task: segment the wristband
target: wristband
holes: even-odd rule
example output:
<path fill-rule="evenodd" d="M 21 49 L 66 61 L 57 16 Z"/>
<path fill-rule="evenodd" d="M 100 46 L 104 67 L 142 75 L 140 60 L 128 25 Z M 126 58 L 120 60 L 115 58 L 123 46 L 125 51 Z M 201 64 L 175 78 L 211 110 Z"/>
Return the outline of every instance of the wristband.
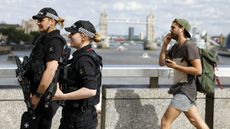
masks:
<path fill-rule="evenodd" d="M 42 94 L 38 92 L 36 92 L 35 95 L 36 96 L 39 98 L 42 98 L 43 94 Z"/>

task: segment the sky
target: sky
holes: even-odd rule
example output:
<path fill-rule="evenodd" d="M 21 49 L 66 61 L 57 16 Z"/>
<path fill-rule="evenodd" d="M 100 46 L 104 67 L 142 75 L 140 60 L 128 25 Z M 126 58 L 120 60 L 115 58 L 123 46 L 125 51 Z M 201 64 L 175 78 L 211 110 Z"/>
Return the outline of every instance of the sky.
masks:
<path fill-rule="evenodd" d="M 38 11 L 44 7 L 52 7 L 57 11 L 58 15 L 65 19 L 65 26 L 69 26 L 78 20 L 89 20 L 95 25 L 97 30 L 98 30 L 99 19 L 100 13 L 105 12 L 107 13 L 109 19 L 126 19 L 143 21 L 145 22 L 147 17 L 150 13 L 154 15 L 155 19 L 155 33 L 157 38 L 169 32 L 171 23 L 175 18 L 184 18 L 188 20 L 193 27 L 197 27 L 201 31 L 206 31 L 210 35 L 218 35 L 222 34 L 226 36 L 230 33 L 230 13 L 229 15 L 230 0 L 0 0 L 0 22 L 3 22 L 13 24 L 21 24 L 23 19 L 28 20 L 34 15 L 38 13 Z M 135 35 L 146 31 L 146 25 L 126 24 L 120 24 L 108 23 L 108 34 L 119 34 L 124 35 L 128 34 L 128 27 L 134 27 Z M 62 32 L 65 33 L 64 29 Z"/>

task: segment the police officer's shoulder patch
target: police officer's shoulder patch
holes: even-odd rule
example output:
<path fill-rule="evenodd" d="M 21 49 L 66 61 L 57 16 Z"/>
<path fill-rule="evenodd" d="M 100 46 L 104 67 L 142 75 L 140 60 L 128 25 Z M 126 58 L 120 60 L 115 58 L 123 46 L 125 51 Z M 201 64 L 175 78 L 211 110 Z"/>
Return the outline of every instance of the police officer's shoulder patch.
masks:
<path fill-rule="evenodd" d="M 81 75 L 83 75 L 85 72 L 84 68 L 80 68 L 79 73 Z"/>
<path fill-rule="evenodd" d="M 54 53 L 55 51 L 55 50 L 54 46 L 50 46 L 48 49 L 49 54 L 50 53 Z"/>
<path fill-rule="evenodd" d="M 92 66 L 88 64 L 85 64 L 84 66 L 79 69 L 79 74 L 82 76 L 86 75 L 90 75 L 90 76 L 95 74 L 94 70 Z"/>

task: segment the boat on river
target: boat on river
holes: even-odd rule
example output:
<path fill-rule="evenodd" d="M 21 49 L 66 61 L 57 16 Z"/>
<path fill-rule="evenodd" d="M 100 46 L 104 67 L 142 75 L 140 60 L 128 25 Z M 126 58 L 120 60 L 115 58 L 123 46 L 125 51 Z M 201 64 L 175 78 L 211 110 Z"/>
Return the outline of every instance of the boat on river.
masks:
<path fill-rule="evenodd" d="M 0 45 L 0 55 L 7 54 L 9 54 L 11 51 L 11 46 L 7 45 Z"/>

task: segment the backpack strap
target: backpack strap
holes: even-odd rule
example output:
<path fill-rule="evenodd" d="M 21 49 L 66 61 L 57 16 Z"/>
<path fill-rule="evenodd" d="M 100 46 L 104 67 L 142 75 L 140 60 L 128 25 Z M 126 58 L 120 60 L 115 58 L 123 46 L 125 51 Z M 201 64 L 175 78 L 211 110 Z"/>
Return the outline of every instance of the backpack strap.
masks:
<path fill-rule="evenodd" d="M 222 84 L 221 84 L 219 79 L 218 76 L 215 76 L 217 84 L 217 86 L 221 89 L 223 89 L 224 88 Z"/>
<path fill-rule="evenodd" d="M 215 73 L 215 79 L 217 83 L 217 86 L 221 89 L 223 89 L 224 88 L 220 81 L 218 75 L 217 77 Z M 218 70 L 218 69 L 215 65 L 217 72 Z"/>

